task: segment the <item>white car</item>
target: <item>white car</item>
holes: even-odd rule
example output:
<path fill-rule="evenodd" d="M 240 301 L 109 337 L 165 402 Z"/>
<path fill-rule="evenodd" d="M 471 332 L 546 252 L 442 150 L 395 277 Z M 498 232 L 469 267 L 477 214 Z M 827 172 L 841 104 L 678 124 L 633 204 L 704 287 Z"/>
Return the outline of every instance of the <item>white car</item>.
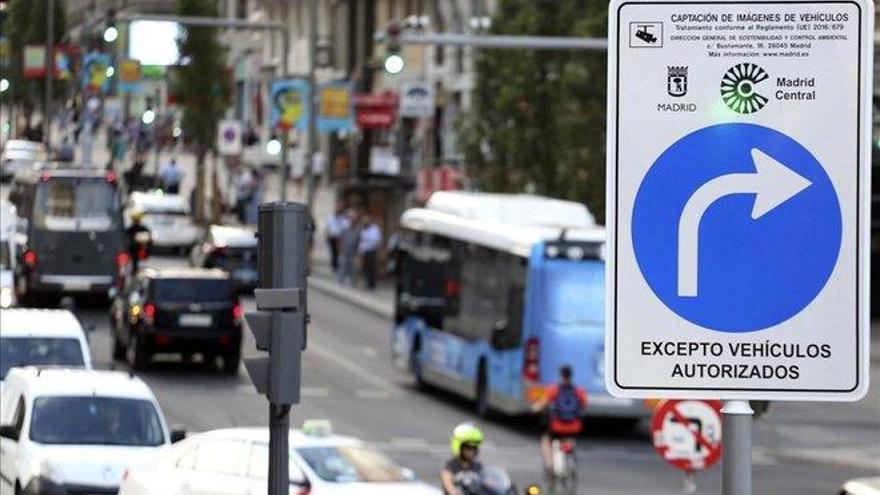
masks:
<path fill-rule="evenodd" d="M 171 438 L 158 403 L 148 386 L 138 378 L 123 372 L 26 367 L 13 369 L 9 374 L 0 402 L 0 471 L 4 482 L 12 486 L 16 493 L 37 494 L 116 494 L 123 474 L 131 463 L 141 461 L 170 446 Z"/>
<path fill-rule="evenodd" d="M 0 309 L 6 309 L 16 304 L 14 277 L 16 257 L 15 246 L 16 227 L 18 222 L 14 206 L 4 199 L 0 199 Z"/>
<path fill-rule="evenodd" d="M 23 140 L 8 140 L 4 146 L 1 154 L 0 152 L 0 177 L 4 180 L 10 179 L 19 171 L 26 168 L 31 167 L 37 162 L 42 162 L 46 160 L 48 156 L 46 148 L 42 143 Z"/>
<path fill-rule="evenodd" d="M 186 253 L 201 237 L 201 229 L 195 224 L 191 215 L 189 203 L 184 196 L 173 194 L 166 194 L 159 191 L 152 192 L 134 192 L 130 195 L 126 217 L 127 222 L 130 218 L 130 213 L 135 210 L 139 210 L 144 213 L 142 222 L 151 232 L 152 245 L 157 248 L 176 249 Z"/>
<path fill-rule="evenodd" d="M 204 240 L 194 246 L 190 255 L 190 264 L 195 267 L 212 268 L 219 268 L 228 272 L 237 289 L 243 291 L 251 291 L 256 287 L 258 280 L 257 255 L 258 249 L 258 242 L 254 230 L 250 228 L 218 225 L 211 225 L 207 230 Z"/>
<path fill-rule="evenodd" d="M 92 362 L 88 344 L 83 328 L 77 318 L 69 310 L 12 308 L 0 310 L 0 392 L 5 388 L 5 378 L 11 368 L 15 367 L 48 365 L 57 366 L 92 368 Z"/>
<path fill-rule="evenodd" d="M 846 481 L 841 488 L 839 495 L 880 495 L 880 477 L 869 477 L 867 478 L 859 478 Z"/>
<path fill-rule="evenodd" d="M 269 431 L 265 428 L 237 428 L 211 431 L 189 437 L 146 464 L 130 468 L 121 485 L 119 495 L 264 495 L 267 489 Z M 289 474 L 290 480 L 290 495 L 338 495 L 345 494 L 368 495 L 441 495 L 439 490 L 414 479 L 412 472 L 399 466 L 381 453 L 354 438 L 329 434 L 307 435 L 300 431 L 291 430 L 289 438 L 290 450 Z"/>

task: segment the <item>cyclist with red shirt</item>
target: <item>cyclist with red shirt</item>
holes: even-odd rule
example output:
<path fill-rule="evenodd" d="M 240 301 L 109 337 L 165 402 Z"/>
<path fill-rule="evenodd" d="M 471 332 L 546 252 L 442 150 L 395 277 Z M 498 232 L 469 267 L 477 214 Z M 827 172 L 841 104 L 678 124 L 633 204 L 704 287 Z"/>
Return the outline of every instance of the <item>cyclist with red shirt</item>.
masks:
<path fill-rule="evenodd" d="M 584 389 L 572 383 L 572 369 L 569 365 L 565 365 L 560 368 L 560 382 L 546 389 L 542 399 L 534 404 L 533 409 L 536 412 L 547 410 L 548 416 L 548 431 L 541 437 L 541 446 L 545 469 L 548 473 L 552 471 L 552 459 L 551 442 L 553 438 L 576 436 L 582 431 L 582 423 L 581 416 L 587 404 L 587 395 Z"/>

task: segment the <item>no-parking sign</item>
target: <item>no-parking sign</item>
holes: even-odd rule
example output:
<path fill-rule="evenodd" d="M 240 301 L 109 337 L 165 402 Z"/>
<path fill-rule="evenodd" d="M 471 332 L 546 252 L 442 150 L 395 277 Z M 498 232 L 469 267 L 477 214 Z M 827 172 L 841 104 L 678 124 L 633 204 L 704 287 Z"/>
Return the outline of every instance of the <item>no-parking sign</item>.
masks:
<path fill-rule="evenodd" d="M 732 399 L 858 400 L 866 393 L 868 381 L 868 285 L 872 63 L 874 6 L 870 1 L 689 0 L 656 2 L 615 0 L 610 4 L 608 139 L 608 266 L 606 384 L 615 396 Z"/>
<path fill-rule="evenodd" d="M 721 433 L 721 401 L 681 400 L 668 400 L 661 403 L 653 414 L 650 430 L 655 449 L 664 460 L 676 468 L 689 472 L 707 469 L 719 460 L 722 454 Z"/>

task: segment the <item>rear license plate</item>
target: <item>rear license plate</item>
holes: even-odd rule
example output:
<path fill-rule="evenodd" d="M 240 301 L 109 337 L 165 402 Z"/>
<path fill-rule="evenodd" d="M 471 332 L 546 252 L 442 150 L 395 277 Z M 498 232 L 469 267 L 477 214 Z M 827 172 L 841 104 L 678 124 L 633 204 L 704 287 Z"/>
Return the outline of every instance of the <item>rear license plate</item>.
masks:
<path fill-rule="evenodd" d="M 212 316 L 208 314 L 181 314 L 179 317 L 178 322 L 180 326 L 195 327 L 210 327 L 212 324 Z"/>
<path fill-rule="evenodd" d="M 88 291 L 91 287 L 91 283 L 86 281 L 70 281 L 66 282 L 62 282 L 63 290 L 68 291 Z"/>

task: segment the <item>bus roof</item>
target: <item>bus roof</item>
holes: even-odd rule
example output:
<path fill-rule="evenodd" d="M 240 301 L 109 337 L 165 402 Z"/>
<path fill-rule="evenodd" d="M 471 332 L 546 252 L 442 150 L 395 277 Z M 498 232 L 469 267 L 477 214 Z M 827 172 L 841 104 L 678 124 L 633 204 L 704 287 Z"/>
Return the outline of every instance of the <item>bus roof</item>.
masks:
<path fill-rule="evenodd" d="M 435 193 L 424 208 L 410 209 L 403 214 L 401 222 L 404 227 L 415 231 L 428 232 L 503 251 L 527 258 L 536 242 L 560 240 L 605 243 L 605 229 L 589 222 L 592 218 L 585 206 L 579 215 L 575 203 L 528 195 L 511 195 L 476 193 L 452 193 L 444 192 L 438 200 L 433 199 L 441 193 Z M 513 213 L 527 207 L 534 209 L 518 217 L 513 217 Z M 464 200 L 458 204 L 454 202 L 456 195 Z"/>

